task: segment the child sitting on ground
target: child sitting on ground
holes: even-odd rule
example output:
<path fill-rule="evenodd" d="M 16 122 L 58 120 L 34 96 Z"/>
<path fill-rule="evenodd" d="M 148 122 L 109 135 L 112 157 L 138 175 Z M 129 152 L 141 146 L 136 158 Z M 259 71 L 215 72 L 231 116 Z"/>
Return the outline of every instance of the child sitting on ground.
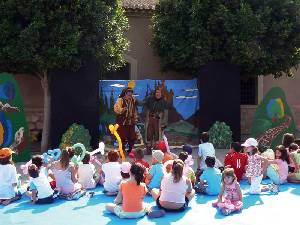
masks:
<path fill-rule="evenodd" d="M 122 162 L 121 167 L 121 173 L 122 181 L 125 181 L 129 179 L 130 177 L 130 172 L 131 164 L 128 162 Z"/>
<path fill-rule="evenodd" d="M 299 149 L 295 151 L 294 150 L 291 154 L 290 152 L 290 155 L 294 163 L 295 168 L 294 172 L 289 174 L 288 177 L 288 182 L 295 183 L 300 183 L 300 168 L 299 170 L 300 166 L 300 149 Z"/>
<path fill-rule="evenodd" d="M 250 138 L 245 141 L 245 143 L 241 145 L 244 146 L 248 155 L 248 164 L 246 168 L 246 177 L 248 177 L 248 181 L 250 184 L 250 188 L 249 193 L 252 194 L 258 194 L 261 192 L 270 190 L 271 191 L 277 193 L 278 189 L 277 185 L 273 184 L 269 185 L 262 185 L 261 187 L 261 183 L 263 176 L 263 171 L 265 171 L 268 165 L 268 163 L 267 159 L 258 154 L 258 143 L 254 138 Z"/>
<path fill-rule="evenodd" d="M 162 163 L 164 156 L 163 152 L 159 150 L 153 150 L 152 153 L 152 157 L 151 162 L 152 160 L 152 165 L 150 169 L 148 175 L 147 173 L 146 183 L 150 190 L 151 189 L 156 188 L 160 188 L 160 183 L 163 176 L 163 165 Z"/>
<path fill-rule="evenodd" d="M 215 150 L 213 144 L 209 142 L 209 136 L 208 132 L 203 132 L 201 135 L 200 142 L 201 142 L 198 147 L 197 168 L 197 172 L 196 176 L 199 177 L 202 173 L 203 171 L 206 167 L 205 160 L 207 156 L 216 157 L 215 155 Z M 216 158 L 216 163 L 215 167 L 220 168 L 218 167 L 222 167 L 222 165 L 218 159 Z"/>
<path fill-rule="evenodd" d="M 94 177 L 96 172 L 95 167 L 94 165 L 90 163 L 90 159 L 91 157 L 89 153 L 86 153 L 82 161 L 82 164 L 79 165 L 78 170 L 78 181 L 82 186 L 82 188 L 87 189 L 91 189 L 95 188 L 99 180 L 94 180 L 96 179 Z M 98 178 L 99 179 L 99 175 Z"/>
<path fill-rule="evenodd" d="M 289 162 L 290 162 L 288 166 L 289 170 L 289 173 L 294 173 L 295 171 L 295 163 L 292 157 L 291 158 L 291 153 L 299 149 L 299 148 L 298 144 L 294 143 L 291 143 L 288 150 L 289 158 Z"/>
<path fill-rule="evenodd" d="M 215 165 L 215 157 L 213 157 L 207 156 L 205 162 L 207 167 L 204 170 L 201 176 L 200 175 L 200 180 L 198 184 L 195 187 L 195 191 L 198 193 L 210 195 L 217 195 L 220 193 L 221 187 L 221 183 L 222 175 L 220 170 L 214 167 Z"/>
<path fill-rule="evenodd" d="M 167 151 L 167 147 L 165 143 L 166 142 L 162 140 L 158 142 L 157 141 L 156 147 L 157 149 L 162 151 L 164 155 L 162 162 L 163 164 L 167 161 L 172 160 L 174 159 L 173 155 L 169 152 Z"/>
<path fill-rule="evenodd" d="M 282 145 L 286 148 L 288 149 L 290 145 L 291 144 L 295 142 L 295 138 L 293 134 L 289 133 L 285 133 L 283 136 L 282 141 Z"/>
<path fill-rule="evenodd" d="M 0 151 L 0 204 L 7 205 L 14 201 L 18 200 L 22 197 L 21 196 L 17 191 L 17 186 L 18 180 L 16 168 L 13 164 L 12 159 L 12 155 L 14 152 L 9 148 L 1 148 Z"/>
<path fill-rule="evenodd" d="M 53 203 L 54 199 L 53 195 L 54 193 L 53 189 L 52 189 L 46 176 L 43 172 L 40 172 L 38 167 L 34 164 L 30 164 L 28 168 L 28 173 L 31 179 L 30 180 L 30 190 L 26 192 L 27 196 L 31 198 L 33 204 L 46 204 Z"/>
<path fill-rule="evenodd" d="M 188 144 L 184 144 L 182 148 L 183 152 L 185 152 L 189 155 L 188 156 L 187 160 L 189 165 L 192 166 L 194 165 L 194 160 L 192 155 L 193 149 L 192 151 L 192 146 Z"/>
<path fill-rule="evenodd" d="M 277 185 L 282 184 L 287 182 L 288 170 L 289 159 L 288 150 L 282 145 L 280 145 L 275 148 L 275 160 L 268 160 L 269 164 L 270 164 L 267 169 L 267 176 L 271 179 L 273 183 Z M 277 168 L 273 166 L 272 165 L 272 164 L 276 164 L 278 166 Z"/>
<path fill-rule="evenodd" d="M 242 198 L 242 194 L 240 186 L 238 182 L 235 174 L 233 168 L 227 168 L 223 171 L 222 176 L 222 183 L 221 190 L 218 197 L 218 201 L 212 204 L 214 207 L 218 207 L 223 215 L 228 215 L 233 212 L 242 210 L 243 205 Z"/>
<path fill-rule="evenodd" d="M 75 200 L 81 197 L 86 193 L 83 189 L 82 191 L 82 186 L 78 183 L 77 176 L 77 170 L 73 164 L 70 164 L 70 160 L 74 155 L 74 149 L 73 149 L 69 147 L 67 149 L 63 149 L 61 153 L 61 159 L 58 161 L 53 162 L 51 165 L 52 169 L 56 182 L 56 187 L 60 194 L 59 197 L 62 198 L 69 200 Z"/>
<path fill-rule="evenodd" d="M 51 170 L 49 170 L 44 166 L 43 165 L 43 159 L 41 155 L 34 155 L 31 160 L 31 164 L 32 164 L 36 165 L 39 171 L 46 176 L 49 182 L 52 189 L 55 189 L 56 187 L 56 183 L 55 178 Z"/>
<path fill-rule="evenodd" d="M 144 157 L 144 151 L 141 149 L 139 148 L 135 150 L 134 153 L 134 159 L 133 164 L 139 163 L 143 165 L 146 169 L 149 169 L 150 167 L 148 163 L 149 162 L 147 162 L 143 159 Z"/>
<path fill-rule="evenodd" d="M 188 160 L 188 153 L 186 152 L 180 152 L 179 156 L 178 156 L 184 163 L 183 175 L 190 179 L 190 180 L 192 184 L 192 186 L 194 186 L 196 181 L 196 177 L 194 171 L 189 163 L 191 162 L 189 161 Z"/>
<path fill-rule="evenodd" d="M 107 158 L 108 158 L 108 162 L 103 164 L 102 166 L 102 170 L 104 174 L 105 179 L 103 185 L 104 189 L 104 193 L 106 193 L 106 195 L 115 195 L 118 193 L 119 189 L 119 185 L 122 178 L 121 175 L 121 165 L 118 161 L 119 159 L 119 155 L 118 151 L 114 150 L 110 150 L 108 153 Z"/>
<path fill-rule="evenodd" d="M 242 152 L 242 148 L 240 143 L 238 142 L 233 142 L 231 144 L 229 152 L 227 153 L 224 160 L 224 164 L 225 168 L 233 168 L 238 182 L 241 180 L 245 172 L 246 166 L 248 161 L 248 157 L 247 154 L 243 153 Z"/>
<path fill-rule="evenodd" d="M 144 174 L 144 167 L 140 164 L 137 163 L 132 165 L 130 169 L 130 178 L 120 183 L 120 189 L 114 203 L 108 203 L 105 208 L 112 213 L 116 214 L 119 218 L 137 218 L 142 217 L 147 214 L 151 218 L 158 217 L 165 215 L 163 210 L 153 211 L 151 207 L 146 205 L 143 201 L 145 194 L 146 196 L 147 190 L 146 185 L 142 182 Z M 121 206 L 118 204 L 122 204 Z"/>
<path fill-rule="evenodd" d="M 164 210 L 171 212 L 182 212 L 187 208 L 189 203 L 194 196 L 195 195 L 195 191 L 192 186 L 191 181 L 183 175 L 184 163 L 179 159 L 174 159 L 171 172 L 163 176 L 160 189 L 155 188 L 151 190 L 151 195 L 155 200 L 158 207 Z"/>

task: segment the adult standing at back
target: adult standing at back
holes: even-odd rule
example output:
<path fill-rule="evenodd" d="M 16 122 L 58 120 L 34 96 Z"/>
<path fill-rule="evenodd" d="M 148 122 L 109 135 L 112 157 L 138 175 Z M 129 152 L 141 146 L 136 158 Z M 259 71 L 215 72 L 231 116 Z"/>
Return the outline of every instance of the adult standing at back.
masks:
<path fill-rule="evenodd" d="M 127 142 L 128 144 L 128 153 L 130 153 L 133 147 L 137 137 L 136 135 L 135 128 L 137 117 L 136 101 L 134 97 L 133 96 L 133 88 L 129 87 L 128 87 L 122 90 L 122 91 L 114 106 L 114 110 L 117 115 L 116 118 L 116 123 L 120 125 L 119 126 L 118 132 L 122 142 L 123 152 L 125 152 L 125 146 Z"/>
<path fill-rule="evenodd" d="M 162 139 L 162 129 L 166 127 L 168 120 L 168 104 L 163 97 L 161 89 L 158 86 L 155 90 L 155 91 L 154 95 L 150 95 L 146 100 L 144 105 L 146 117 L 145 118 L 146 138 L 147 148 L 147 152 L 150 153 L 153 146 L 153 144 Z"/>

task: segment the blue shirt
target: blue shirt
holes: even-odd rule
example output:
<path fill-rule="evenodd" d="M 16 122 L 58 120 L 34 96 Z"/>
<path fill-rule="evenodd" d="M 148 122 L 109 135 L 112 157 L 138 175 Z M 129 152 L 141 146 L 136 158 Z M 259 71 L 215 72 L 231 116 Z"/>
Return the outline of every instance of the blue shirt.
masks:
<path fill-rule="evenodd" d="M 206 193 L 209 195 L 218 195 L 221 189 L 221 185 L 222 175 L 219 169 L 213 168 L 209 168 L 209 167 L 205 169 L 200 177 L 201 180 L 206 180 L 208 185 L 208 186 L 206 189 Z"/>
<path fill-rule="evenodd" d="M 156 188 L 160 188 L 160 183 L 163 176 L 163 164 L 159 163 L 156 164 L 151 166 L 149 173 L 152 177 L 152 178 L 149 184 L 148 185 L 149 188 L 151 189 Z"/>

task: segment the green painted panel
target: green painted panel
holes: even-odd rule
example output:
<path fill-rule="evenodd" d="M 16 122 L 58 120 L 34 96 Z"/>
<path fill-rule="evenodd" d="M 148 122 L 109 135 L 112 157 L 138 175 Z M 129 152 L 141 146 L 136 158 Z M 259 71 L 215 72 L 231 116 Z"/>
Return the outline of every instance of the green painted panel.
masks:
<path fill-rule="evenodd" d="M 251 135 L 257 139 L 261 147 L 266 148 L 270 148 L 274 149 L 277 145 L 281 144 L 283 135 L 285 133 L 291 133 L 295 134 L 296 128 L 294 120 L 289 106 L 287 102 L 286 97 L 283 90 L 278 87 L 274 87 L 267 93 L 255 112 L 252 124 Z"/>
<path fill-rule="evenodd" d="M 25 115 L 23 101 L 18 84 L 13 75 L 6 73 L 0 73 L 0 101 L 2 105 L 9 104 L 11 107 L 0 108 L 0 147 L 12 147 L 16 153 L 13 157 L 14 162 L 27 161 L 30 159 L 29 135 L 29 131 L 28 126 Z M 12 107 L 18 107 L 19 111 L 17 111 Z"/>

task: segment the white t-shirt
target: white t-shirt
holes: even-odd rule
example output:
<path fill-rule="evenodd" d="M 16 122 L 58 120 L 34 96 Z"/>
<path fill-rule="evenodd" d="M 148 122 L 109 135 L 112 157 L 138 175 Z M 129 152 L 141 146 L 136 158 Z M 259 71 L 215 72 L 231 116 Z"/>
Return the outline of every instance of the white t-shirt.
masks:
<path fill-rule="evenodd" d="M 161 182 L 161 188 L 160 201 L 165 201 L 179 203 L 185 203 L 185 195 L 188 188 L 188 186 L 186 182 L 186 178 L 184 175 L 178 183 L 174 183 L 174 178 L 172 174 L 168 174 L 164 176 Z"/>
<path fill-rule="evenodd" d="M 212 143 L 207 142 L 205 143 L 199 144 L 198 156 L 201 157 L 200 166 L 201 169 L 205 169 L 207 167 L 205 161 L 206 157 L 208 156 L 215 157 L 215 151 L 214 147 Z"/>
<path fill-rule="evenodd" d="M 83 188 L 87 189 L 91 189 L 96 187 L 96 183 L 93 177 L 95 172 L 95 166 L 92 164 L 80 164 L 78 170 L 78 181 L 82 186 Z"/>
<path fill-rule="evenodd" d="M 17 183 L 18 181 L 17 177 L 17 173 L 16 168 L 15 166 L 11 164 L 6 164 L 8 165 L 0 165 L 0 199 L 10 199 L 16 196 L 17 189 L 16 185 L 14 187 L 13 184 L 18 184 Z"/>
<path fill-rule="evenodd" d="M 42 173 L 41 174 L 40 172 L 39 177 L 33 178 L 31 178 L 30 186 L 31 190 L 37 190 L 38 193 L 37 194 L 38 199 L 41 199 L 46 198 L 52 195 L 53 195 L 53 190 L 51 187 L 47 177 Z"/>
<path fill-rule="evenodd" d="M 122 178 L 121 175 L 121 164 L 118 162 L 109 162 L 102 165 L 102 169 L 104 173 L 105 177 L 105 180 L 103 184 L 105 190 L 109 192 L 117 192 L 119 189 L 119 185 Z"/>

